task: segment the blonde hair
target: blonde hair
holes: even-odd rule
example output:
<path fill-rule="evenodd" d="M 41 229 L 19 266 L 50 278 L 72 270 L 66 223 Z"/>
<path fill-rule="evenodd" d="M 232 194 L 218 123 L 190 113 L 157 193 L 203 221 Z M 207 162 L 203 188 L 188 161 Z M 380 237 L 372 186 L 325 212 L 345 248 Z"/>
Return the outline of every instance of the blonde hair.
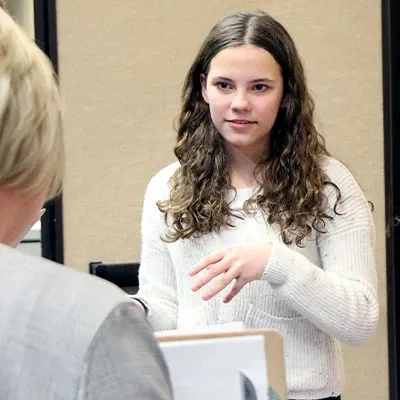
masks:
<path fill-rule="evenodd" d="M 24 32 L 18 26 L 6 12 L 0 9 L 0 186 L 18 187 L 28 194 L 37 195 L 46 191 L 49 199 L 59 194 L 61 190 L 64 168 L 63 124 L 58 85 L 53 68 L 48 58 Z"/>

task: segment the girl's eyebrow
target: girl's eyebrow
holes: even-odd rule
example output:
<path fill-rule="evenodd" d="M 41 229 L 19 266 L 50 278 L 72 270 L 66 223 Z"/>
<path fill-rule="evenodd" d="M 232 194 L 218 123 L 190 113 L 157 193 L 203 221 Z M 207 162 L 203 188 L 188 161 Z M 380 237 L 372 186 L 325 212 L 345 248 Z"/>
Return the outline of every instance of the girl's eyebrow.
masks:
<path fill-rule="evenodd" d="M 274 81 L 275 80 L 266 77 L 264 78 L 258 78 L 250 81 L 250 83 L 273 83 Z M 233 80 L 227 77 L 222 76 L 218 76 L 211 79 L 214 81 L 218 80 L 222 80 L 230 82 L 233 82 Z"/>

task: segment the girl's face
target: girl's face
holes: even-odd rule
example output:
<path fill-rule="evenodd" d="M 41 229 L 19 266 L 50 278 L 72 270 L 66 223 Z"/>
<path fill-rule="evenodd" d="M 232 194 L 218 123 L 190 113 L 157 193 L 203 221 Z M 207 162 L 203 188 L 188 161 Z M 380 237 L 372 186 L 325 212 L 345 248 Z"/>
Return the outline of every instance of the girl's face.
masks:
<path fill-rule="evenodd" d="M 251 157 L 257 158 L 264 154 L 268 154 L 270 132 L 276 119 L 283 97 L 283 79 L 280 67 L 271 54 L 262 48 L 251 45 L 242 45 L 237 47 L 230 47 L 219 52 L 211 61 L 208 75 L 201 78 L 203 100 L 209 105 L 212 121 L 224 140 L 228 154 L 232 151 L 243 151 Z"/>

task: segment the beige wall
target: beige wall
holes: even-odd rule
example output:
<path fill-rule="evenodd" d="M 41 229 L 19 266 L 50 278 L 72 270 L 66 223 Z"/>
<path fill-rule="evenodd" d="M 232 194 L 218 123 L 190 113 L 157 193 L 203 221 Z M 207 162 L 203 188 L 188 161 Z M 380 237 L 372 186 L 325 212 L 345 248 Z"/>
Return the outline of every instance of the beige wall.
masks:
<path fill-rule="evenodd" d="M 138 261 L 140 257 L 139 221 L 145 185 L 153 174 L 172 159 L 173 133 L 172 124 L 179 107 L 179 96 L 184 76 L 204 36 L 217 19 L 231 12 L 245 9 L 241 0 L 231 0 L 217 5 L 214 0 L 192 1 L 177 0 L 149 1 L 59 0 L 58 5 L 59 45 L 61 84 L 67 108 L 67 176 L 64 194 L 65 263 L 86 271 L 89 261 Z M 377 256 L 382 314 L 377 337 L 368 344 L 359 348 L 345 350 L 347 379 L 345 399 L 388 400 L 386 327 L 383 144 L 381 80 L 381 49 L 380 2 L 373 0 L 327 0 L 321 1 L 299 0 L 274 0 L 270 1 L 246 1 L 247 9 L 260 8 L 269 12 L 284 24 L 295 39 L 305 64 L 311 90 L 317 103 L 317 125 L 326 138 L 330 150 L 351 168 L 370 200 L 374 202 L 377 233 Z"/>
<path fill-rule="evenodd" d="M 20 26 L 33 38 L 35 34 L 34 29 L 34 0 L 8 0 L 4 2 L 7 6 L 9 12 Z"/>

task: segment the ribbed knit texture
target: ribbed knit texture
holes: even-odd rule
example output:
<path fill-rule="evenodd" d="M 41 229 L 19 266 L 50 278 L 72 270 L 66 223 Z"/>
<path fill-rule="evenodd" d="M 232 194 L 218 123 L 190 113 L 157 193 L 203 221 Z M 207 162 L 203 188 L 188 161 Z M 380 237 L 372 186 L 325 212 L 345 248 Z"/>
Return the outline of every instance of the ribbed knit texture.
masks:
<path fill-rule="evenodd" d="M 168 244 L 159 239 L 166 231 L 164 218 L 157 209 L 156 201 L 168 198 L 169 189 L 168 184 L 169 178 L 179 165 L 175 163 L 160 171 L 149 183 L 145 197 L 142 224 L 142 247 L 139 296 L 144 298 L 152 308 L 149 320 L 155 330 L 187 329 L 209 325 L 241 321 L 249 328 L 265 328 L 278 330 L 284 338 L 285 363 L 289 398 L 314 399 L 340 395 L 343 389 L 343 366 L 339 341 L 353 345 L 361 344 L 375 332 L 379 312 L 376 290 L 377 283 L 374 256 L 375 233 L 370 207 L 358 184 L 345 166 L 335 159 L 325 157 L 320 160 L 327 177 L 341 189 L 342 201 L 338 209 L 341 214 L 326 222 L 327 235 L 314 233 L 307 240 L 304 248 L 284 244 L 280 238 L 278 226 L 267 224 L 261 213 L 249 215 L 236 231 L 224 232 L 220 235 L 212 233 L 196 239 L 187 239 Z M 245 244 L 272 243 L 272 251 L 261 279 L 246 285 L 238 295 L 228 304 L 222 304 L 222 297 L 226 290 L 207 302 L 201 300 L 201 295 L 212 283 L 194 294 L 189 288 L 194 279 L 189 277 L 187 271 L 203 257 L 224 247 L 228 236 L 229 243 Z M 335 190 L 326 185 L 327 211 L 331 213 L 336 199 Z"/>

